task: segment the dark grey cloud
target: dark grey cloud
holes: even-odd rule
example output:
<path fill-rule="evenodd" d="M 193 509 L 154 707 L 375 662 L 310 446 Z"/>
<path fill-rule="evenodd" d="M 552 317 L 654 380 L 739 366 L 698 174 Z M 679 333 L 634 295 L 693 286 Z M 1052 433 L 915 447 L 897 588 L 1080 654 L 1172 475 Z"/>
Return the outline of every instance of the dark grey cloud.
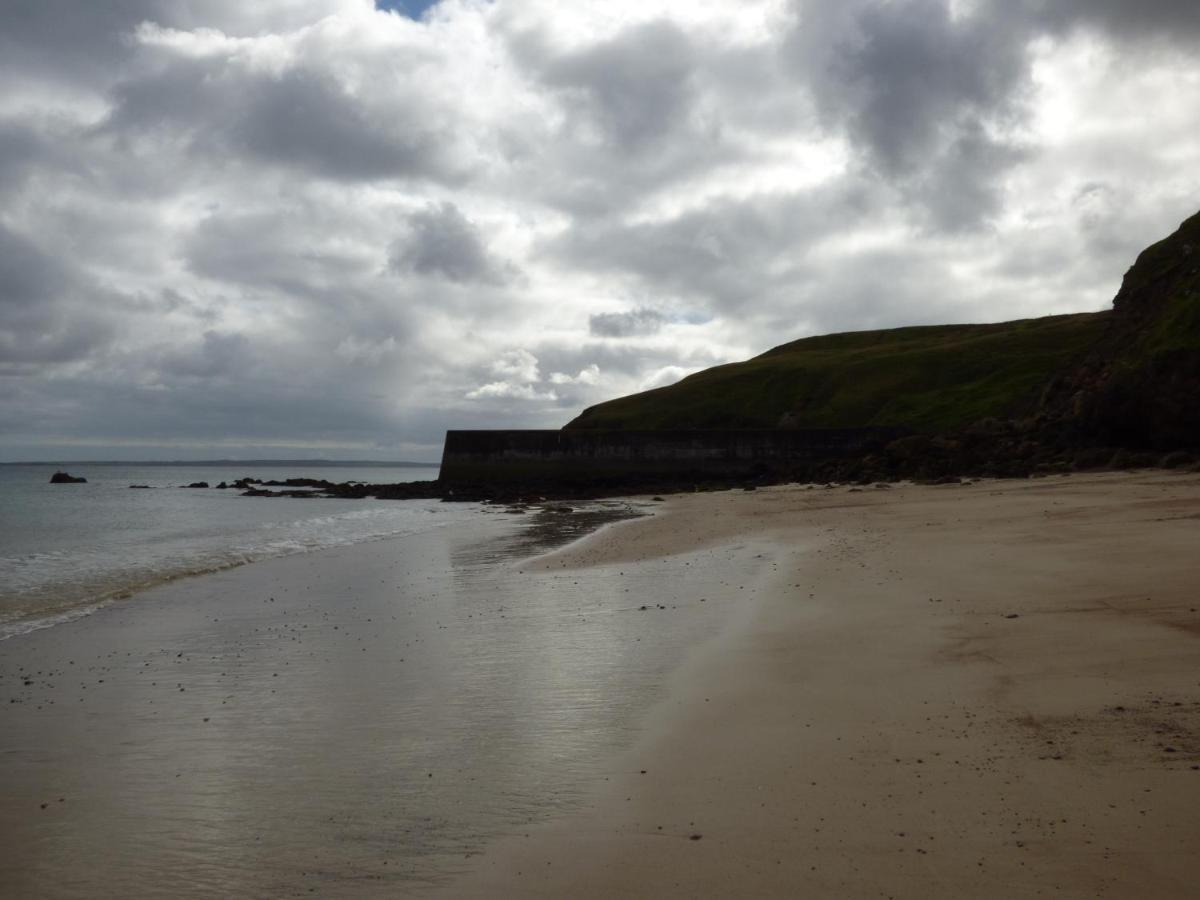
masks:
<path fill-rule="evenodd" d="M 41 158 L 50 155 L 51 149 L 43 139 L 38 130 L 24 123 L 0 119 L 0 194 L 8 188 L 19 185 Z"/>
<path fill-rule="evenodd" d="M 81 85 L 93 90 L 102 90 L 122 74 L 130 57 L 130 37 L 139 24 L 148 22 L 176 29 L 215 28 L 231 35 L 248 36 L 270 29 L 299 27 L 339 8 L 338 0 L 297 3 L 286 0 L 257 0 L 253 4 L 238 0 L 106 0 L 102 2 L 78 2 L 74 0 L 3 0 L 0 5 L 0 70 L 9 86 L 34 80 Z"/>
<path fill-rule="evenodd" d="M 968 13 L 954 15 L 945 0 L 901 0 L 893 3 L 857 2 L 831 7 L 813 2 L 799 3 L 796 23 L 785 50 L 810 87 L 815 105 L 827 129 L 845 134 L 867 168 L 927 211 L 933 224 L 951 230 L 974 227 L 997 210 L 1003 177 L 1023 156 L 1018 142 L 1003 135 L 1023 119 L 1031 78 L 1029 43 L 1033 35 L 1028 23 L 988 4 L 977 5 Z"/>
<path fill-rule="evenodd" d="M 442 152 L 449 138 L 428 124 L 418 103 L 408 103 L 374 111 L 365 108 L 327 73 L 297 70 L 282 78 L 259 81 L 230 129 L 229 138 L 234 148 L 241 146 L 263 160 L 293 164 L 321 174 L 350 179 L 373 179 L 403 176 L 453 177 Z M 378 114 L 387 112 L 397 118 L 384 119 Z"/>
<path fill-rule="evenodd" d="M 661 330 L 667 319 L 662 313 L 652 309 L 641 308 L 629 312 L 617 313 L 600 313 L 589 316 L 589 334 L 598 337 L 623 337 L 651 335 Z"/>
<path fill-rule="evenodd" d="M 0 71 L 7 79 L 65 81 L 99 79 L 101 86 L 110 80 L 117 62 L 129 54 L 125 39 L 129 30 L 141 21 L 161 16 L 167 4 L 149 0 L 112 0 L 102 3 L 77 3 L 70 0 L 40 0 L 33 2 L 7 0 L 0 4 Z"/>
<path fill-rule="evenodd" d="M 207 278 L 244 286 L 274 288 L 294 296 L 303 296 L 332 289 L 352 287 L 354 279 L 367 275 L 372 269 L 368 259 L 353 255 L 329 240 L 329 233 L 319 229 L 323 224 L 335 229 L 340 223 L 336 216 L 323 221 L 297 221 L 301 212 L 293 206 L 281 204 L 278 209 L 245 213 L 215 213 L 198 222 L 183 244 L 184 257 L 193 272 Z"/>
<path fill-rule="evenodd" d="M 1039 38 L 1064 38 L 1081 29 L 1095 29 L 1126 50 L 1147 39 L 1195 48 L 1200 32 L 1200 5 L 1182 0 L 1155 0 L 1141 5 L 1114 0 L 1016 0 L 988 0 L 953 9 L 947 0 L 858 0 L 836 5 L 797 0 L 795 26 L 784 46 L 794 70 L 802 74 L 826 129 L 845 134 L 867 168 L 900 192 L 905 202 L 926 211 L 928 224 L 950 233 L 979 227 L 999 213 L 1007 176 L 1036 150 L 1024 144 L 1034 91 L 1032 49 Z"/>
<path fill-rule="evenodd" d="M 26 308 L 52 300 L 64 291 L 70 282 L 60 265 L 33 242 L 0 224 L 0 304 L 6 309 Z"/>
<path fill-rule="evenodd" d="M 913 181 L 908 189 L 920 200 L 935 227 L 943 231 L 967 231 L 1002 211 L 1003 177 L 1026 159 L 1030 151 L 1012 142 L 991 139 L 978 121 L 965 125 L 944 149 L 932 168 Z"/>
<path fill-rule="evenodd" d="M 49 365 L 79 360 L 106 343 L 113 327 L 98 311 L 79 302 L 79 287 L 74 273 L 28 238 L 0 224 L 0 375 L 37 372 Z M 104 292 L 95 291 L 99 300 Z"/>
<path fill-rule="evenodd" d="M 388 269 L 394 274 L 413 273 L 424 276 L 444 278 L 457 283 L 474 282 L 500 284 L 506 279 L 507 273 L 504 266 L 492 258 L 478 229 L 453 203 L 443 202 L 412 213 L 406 219 L 406 233 L 393 242 L 389 252 Z"/>
<path fill-rule="evenodd" d="M 241 379 L 255 374 L 251 370 L 254 361 L 252 341 L 247 335 L 236 333 L 224 333 L 210 330 L 203 332 L 201 343 L 184 351 L 171 354 L 161 364 L 159 370 L 163 375 L 199 379 L 212 383 L 212 379 L 222 378 Z"/>
<path fill-rule="evenodd" d="M 1014 4 L 1022 9 L 1023 14 L 1048 26 L 1060 28 L 1087 25 L 1101 27 L 1118 40 L 1138 39 L 1148 37 L 1190 42 L 1200 35 L 1200 6 L 1189 0 L 1143 0 L 1134 4 L 1123 0 L 1056 0 L 1050 3 L 1043 0 L 1027 0 L 1022 4 Z"/>
<path fill-rule="evenodd" d="M 625 152 L 635 152 L 666 139 L 687 120 L 695 100 L 691 82 L 695 49 L 678 26 L 664 20 L 631 27 L 612 39 L 573 53 L 548 59 L 541 72 L 545 83 L 564 92 L 573 114 L 569 127 L 586 131 L 582 138 L 609 142 Z"/>
<path fill-rule="evenodd" d="M 798 193 L 714 201 L 701 208 L 656 221 L 631 224 L 604 221 L 594 224 L 583 223 L 551 241 L 546 252 L 571 264 L 627 280 L 634 279 L 640 290 L 650 296 L 679 298 L 711 311 L 738 312 L 769 297 L 779 285 L 789 283 L 810 246 L 827 236 L 829 222 L 858 223 L 880 211 L 880 198 L 865 185 L 849 182 Z"/>
<path fill-rule="evenodd" d="M 218 57 L 172 60 L 121 82 L 110 92 L 114 107 L 103 132 L 149 141 L 149 153 L 164 146 L 183 145 L 195 162 L 218 168 L 233 160 L 269 166 L 289 166 L 320 177 L 349 181 L 394 178 L 428 178 L 458 183 L 465 176 L 448 151 L 454 140 L 438 123 L 440 118 L 419 94 L 400 90 L 367 99 L 352 92 L 331 72 L 298 64 L 280 73 L 246 70 L 234 60 Z"/>
<path fill-rule="evenodd" d="M 691 174 L 734 162 L 744 154 L 726 132 L 724 121 L 738 103 L 719 106 L 701 100 L 721 85 L 740 97 L 753 98 L 753 84 L 739 84 L 730 74 L 763 66 L 719 44 L 707 43 L 665 18 L 624 26 L 611 35 L 579 47 L 560 49 L 543 30 L 518 29 L 507 34 L 508 48 L 524 72 L 535 79 L 555 108 L 549 142 L 533 146 L 517 138 L 520 149 L 514 158 L 528 177 L 524 184 L 544 200 L 576 217 L 590 218 L 613 213 Z"/>

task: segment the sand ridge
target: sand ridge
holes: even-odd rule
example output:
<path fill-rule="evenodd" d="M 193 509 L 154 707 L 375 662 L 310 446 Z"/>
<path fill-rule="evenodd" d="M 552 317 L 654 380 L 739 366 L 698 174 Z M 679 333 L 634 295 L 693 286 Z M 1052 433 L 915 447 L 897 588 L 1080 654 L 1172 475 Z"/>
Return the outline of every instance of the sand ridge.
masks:
<path fill-rule="evenodd" d="M 445 896 L 630 897 L 1188 897 L 1195 896 L 1200 832 L 1200 575 L 1200 478 L 1149 472 L 938 486 L 784 488 L 672 497 L 653 518 L 621 523 L 536 562 L 543 570 L 627 563 L 718 546 L 763 559 L 762 579 L 731 633 L 696 654 L 674 677 L 668 698 L 650 713 L 638 744 L 613 764 L 606 783 L 578 813 L 499 841 L 446 889 Z"/>

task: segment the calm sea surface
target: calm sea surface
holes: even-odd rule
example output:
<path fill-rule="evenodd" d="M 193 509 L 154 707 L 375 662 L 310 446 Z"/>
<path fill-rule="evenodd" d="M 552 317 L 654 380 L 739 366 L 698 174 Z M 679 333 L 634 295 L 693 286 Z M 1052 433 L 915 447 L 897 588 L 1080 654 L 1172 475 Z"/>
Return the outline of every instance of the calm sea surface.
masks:
<path fill-rule="evenodd" d="M 434 501 L 393 501 L 241 497 L 238 490 L 182 489 L 183 485 L 204 480 L 213 485 L 243 477 L 278 479 L 306 477 L 386 483 L 436 479 L 437 468 L 270 466 L 242 463 L 227 465 L 146 466 L 137 464 L 73 465 L 66 470 L 89 479 L 87 484 L 51 485 L 55 465 L 0 465 L 0 640 L 85 614 L 100 604 L 171 578 L 216 570 L 258 559 L 415 533 L 437 528 L 471 515 L 465 506 Z M 130 490 L 132 484 L 149 485 L 152 490 Z"/>
<path fill-rule="evenodd" d="M 739 610 L 752 609 L 755 585 L 773 569 L 760 547 L 740 543 L 656 560 L 546 571 L 526 567 L 526 559 L 602 524 L 655 506 L 621 501 L 517 511 L 475 504 L 244 498 L 233 491 L 179 489 L 173 485 L 199 480 L 310 475 L 384 481 L 429 478 L 434 470 L 261 471 L 111 467 L 78 468 L 87 485 L 50 486 L 50 467 L 1 467 L 4 600 L 10 638 L 0 642 L 0 896 L 53 898 L 398 897 L 446 885 L 495 839 L 575 808 L 622 773 L 617 759 L 689 650 L 718 633 Z M 117 600 L 140 584 L 224 566 L 203 578 L 184 578 Z M 157 485 L 156 490 L 129 490 L 130 482 Z"/>

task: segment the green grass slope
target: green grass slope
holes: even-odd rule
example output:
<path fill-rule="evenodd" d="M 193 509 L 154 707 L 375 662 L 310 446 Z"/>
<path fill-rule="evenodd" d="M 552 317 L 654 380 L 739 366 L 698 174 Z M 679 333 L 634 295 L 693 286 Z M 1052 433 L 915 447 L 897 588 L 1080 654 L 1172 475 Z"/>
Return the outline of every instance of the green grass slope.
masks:
<path fill-rule="evenodd" d="M 1048 379 L 1079 361 L 1106 331 L 1111 312 L 1058 316 L 996 324 L 912 327 L 807 338 L 780 346 L 748 361 L 720 366 L 688 376 L 677 384 L 609 401 L 588 409 L 565 427 L 575 429 L 645 429 L 774 428 L 788 415 L 789 425 L 804 428 L 880 426 L 902 426 L 925 431 L 952 431 L 986 418 L 1019 415 L 1034 409 Z"/>

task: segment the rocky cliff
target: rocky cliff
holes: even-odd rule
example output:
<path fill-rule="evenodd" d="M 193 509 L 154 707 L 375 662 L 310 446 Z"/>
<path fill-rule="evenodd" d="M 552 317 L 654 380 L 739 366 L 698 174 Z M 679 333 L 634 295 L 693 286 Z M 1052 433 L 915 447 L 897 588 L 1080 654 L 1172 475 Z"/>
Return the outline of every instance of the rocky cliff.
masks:
<path fill-rule="evenodd" d="M 1105 330 L 1085 358 L 1050 381 L 1044 392 L 1037 425 L 1051 436 L 1070 441 L 1145 449 L 1200 449 L 1200 213 L 1185 221 L 1175 233 L 1143 251 L 1124 277 Z"/>

